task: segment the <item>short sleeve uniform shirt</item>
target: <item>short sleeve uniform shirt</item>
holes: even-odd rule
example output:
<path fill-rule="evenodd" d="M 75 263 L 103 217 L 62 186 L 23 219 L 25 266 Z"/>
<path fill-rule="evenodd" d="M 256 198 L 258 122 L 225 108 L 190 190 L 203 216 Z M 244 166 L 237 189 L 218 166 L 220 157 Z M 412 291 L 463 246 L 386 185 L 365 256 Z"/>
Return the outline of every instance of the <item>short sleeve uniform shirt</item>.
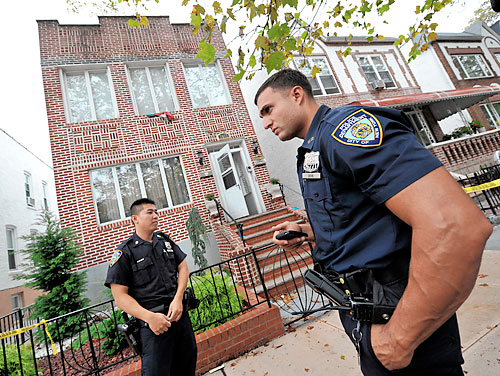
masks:
<path fill-rule="evenodd" d="M 362 268 L 378 268 L 387 266 L 399 252 L 409 252 L 411 244 L 411 228 L 390 212 L 383 203 L 442 164 L 416 140 L 410 121 L 402 111 L 377 107 L 347 106 L 331 109 L 323 105 L 318 110 L 302 146 L 298 149 L 297 164 L 298 175 L 308 215 L 316 240 L 313 256 L 323 267 L 341 272 Z"/>
<path fill-rule="evenodd" d="M 108 288 L 112 283 L 127 286 L 129 295 L 136 299 L 142 307 L 149 309 L 164 303 L 175 296 L 177 284 L 178 265 L 185 259 L 186 255 L 168 236 L 160 232 L 154 232 L 152 242 L 144 241 L 135 233 L 128 239 L 119 245 L 110 262 L 105 284 Z"/>

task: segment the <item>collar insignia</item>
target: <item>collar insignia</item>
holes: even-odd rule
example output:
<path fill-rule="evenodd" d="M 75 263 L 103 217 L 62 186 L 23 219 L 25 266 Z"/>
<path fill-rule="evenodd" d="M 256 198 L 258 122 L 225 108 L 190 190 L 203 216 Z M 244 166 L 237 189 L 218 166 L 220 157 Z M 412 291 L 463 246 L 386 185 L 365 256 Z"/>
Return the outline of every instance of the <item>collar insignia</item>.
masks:
<path fill-rule="evenodd" d="M 372 147 L 381 145 L 383 136 L 382 128 L 379 121 L 375 116 L 363 109 L 360 109 L 347 117 L 340 123 L 331 135 L 336 140 L 343 144 L 353 146 L 368 147 Z"/>

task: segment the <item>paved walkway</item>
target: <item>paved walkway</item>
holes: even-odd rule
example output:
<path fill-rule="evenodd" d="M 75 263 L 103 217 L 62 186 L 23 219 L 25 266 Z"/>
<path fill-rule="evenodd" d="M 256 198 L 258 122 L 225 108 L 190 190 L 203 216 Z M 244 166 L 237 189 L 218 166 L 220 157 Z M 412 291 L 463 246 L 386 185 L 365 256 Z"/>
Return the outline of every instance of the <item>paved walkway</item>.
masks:
<path fill-rule="evenodd" d="M 302 321 L 285 335 L 234 360 L 225 363 L 225 373 L 229 376 L 259 376 L 328 375 L 357 376 L 361 375 L 357 362 L 357 354 L 352 344 L 345 334 L 336 312 L 328 312 L 308 321 Z M 464 368 L 467 376 L 482 375 L 500 375 L 500 251 L 485 251 L 479 277 L 474 290 L 469 298 L 459 310 L 458 315 L 465 361 Z M 220 370 L 213 375 L 222 375 Z"/>

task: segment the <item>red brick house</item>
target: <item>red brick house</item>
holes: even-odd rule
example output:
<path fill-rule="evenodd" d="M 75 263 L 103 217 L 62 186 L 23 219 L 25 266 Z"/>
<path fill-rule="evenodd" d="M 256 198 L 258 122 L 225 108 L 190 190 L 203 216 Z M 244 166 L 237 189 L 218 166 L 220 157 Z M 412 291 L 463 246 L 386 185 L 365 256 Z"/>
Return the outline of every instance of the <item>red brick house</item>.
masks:
<path fill-rule="evenodd" d="M 238 84 L 231 79 L 234 74 L 230 60 L 223 58 L 226 48 L 220 33 L 214 32 L 213 42 L 217 50 L 215 62 L 206 66 L 196 58 L 200 36 L 194 35 L 189 24 L 171 24 L 168 17 L 149 17 L 149 27 L 131 28 L 126 24 L 129 17 L 100 17 L 98 25 L 61 25 L 56 21 L 38 21 L 42 72 L 45 93 L 58 204 L 62 226 L 72 226 L 79 234 L 84 251 L 79 267 L 88 271 L 89 295 L 94 296 L 101 291 L 108 261 L 117 244 L 133 232 L 128 211 L 131 203 L 138 198 L 148 196 L 156 201 L 160 215 L 160 228 L 178 241 L 190 258 L 190 245 L 185 223 L 191 208 L 198 207 L 205 223 L 209 223 L 205 200 L 205 194 L 213 193 L 235 218 L 266 212 L 274 207 L 269 194 L 261 192 L 261 187 L 270 181 L 268 171 L 262 159 L 261 150 Z M 215 242 L 209 242 L 208 262 L 213 263 L 220 258 Z M 174 117 L 146 116 L 169 111 Z"/>

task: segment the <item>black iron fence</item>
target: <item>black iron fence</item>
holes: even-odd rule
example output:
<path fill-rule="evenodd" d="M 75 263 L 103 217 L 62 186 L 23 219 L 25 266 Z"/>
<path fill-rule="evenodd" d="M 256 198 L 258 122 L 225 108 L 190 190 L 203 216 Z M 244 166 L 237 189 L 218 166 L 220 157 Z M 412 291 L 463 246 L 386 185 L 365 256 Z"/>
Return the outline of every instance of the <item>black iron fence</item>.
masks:
<path fill-rule="evenodd" d="M 36 323 L 36 320 L 30 319 L 32 311 L 32 305 L 16 310 L 9 314 L 4 316 L 0 317 L 0 332 L 5 332 L 13 330 L 22 328 Z M 28 339 L 23 333 L 20 338 L 20 342 L 23 343 Z M 15 339 L 11 337 L 5 339 L 7 343 L 14 343 Z"/>
<path fill-rule="evenodd" d="M 117 324 L 124 320 L 112 300 L 47 320 L 48 331 L 55 340 L 56 355 L 44 324 L 20 334 L 15 333 L 7 338 L 1 338 L 0 369 L 1 375 L 103 375 L 119 364 L 129 360 L 135 356 L 128 348 L 124 337 L 117 330 Z M 258 264 L 256 253 L 251 251 L 228 260 L 191 273 L 189 282 L 200 301 L 199 307 L 189 313 L 195 331 L 199 332 L 218 325 L 260 304 L 270 304 L 267 292 Z M 7 331 L 20 328 L 16 320 L 12 319 L 13 325 L 5 325 L 2 329 L 3 335 Z M 65 327 L 65 332 L 70 334 L 65 336 L 59 331 Z"/>
<path fill-rule="evenodd" d="M 500 187 L 490 186 L 483 186 L 483 189 L 468 193 L 469 195 L 478 205 L 484 213 L 497 215 L 497 214 L 500 209 Z M 484 168 L 479 171 L 470 174 L 456 180 L 463 188 L 469 188 L 478 186 L 495 181 L 495 180 L 500 179 L 500 165 L 495 165 L 493 166 Z"/>

